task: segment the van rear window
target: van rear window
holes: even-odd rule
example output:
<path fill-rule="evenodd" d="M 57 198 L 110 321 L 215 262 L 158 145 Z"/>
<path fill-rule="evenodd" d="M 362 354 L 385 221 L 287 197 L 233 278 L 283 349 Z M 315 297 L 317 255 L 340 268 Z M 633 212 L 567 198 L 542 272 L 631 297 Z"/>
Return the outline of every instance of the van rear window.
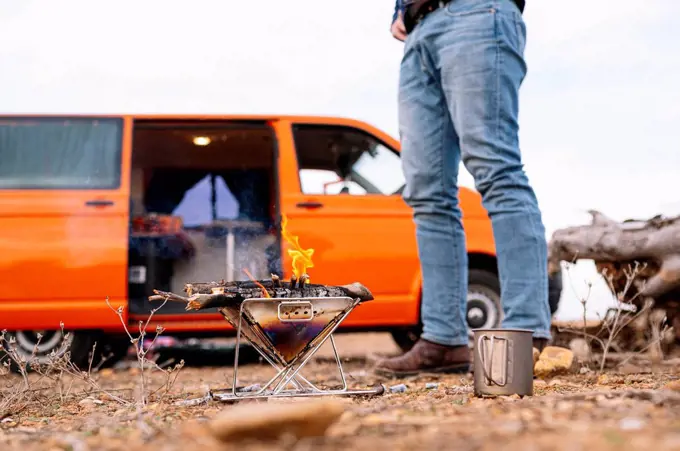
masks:
<path fill-rule="evenodd" d="M 0 118 L 0 189 L 114 189 L 120 186 L 122 138 L 122 118 L 35 118 Z"/>

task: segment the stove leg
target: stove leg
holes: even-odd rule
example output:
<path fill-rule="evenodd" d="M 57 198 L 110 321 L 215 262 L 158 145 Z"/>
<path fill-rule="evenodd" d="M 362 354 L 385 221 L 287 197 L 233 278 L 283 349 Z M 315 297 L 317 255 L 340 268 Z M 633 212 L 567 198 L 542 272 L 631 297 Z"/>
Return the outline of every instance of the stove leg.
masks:
<path fill-rule="evenodd" d="M 331 334 L 330 339 L 330 340 L 335 358 L 337 363 L 343 386 L 342 390 L 347 390 L 348 386 L 343 368 L 340 357 L 339 356 L 333 336 Z"/>

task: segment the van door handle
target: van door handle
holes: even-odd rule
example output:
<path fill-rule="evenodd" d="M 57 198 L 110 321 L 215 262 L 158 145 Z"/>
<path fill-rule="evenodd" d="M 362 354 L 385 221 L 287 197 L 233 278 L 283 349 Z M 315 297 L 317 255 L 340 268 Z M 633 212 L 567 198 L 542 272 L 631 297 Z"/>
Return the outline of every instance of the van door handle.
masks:
<path fill-rule="evenodd" d="M 323 204 L 319 202 L 300 202 L 296 204 L 296 207 L 301 208 L 314 209 L 319 208 L 323 206 Z"/>
<path fill-rule="evenodd" d="M 113 206 L 115 202 L 108 200 L 90 200 L 85 203 L 86 206 L 91 207 L 100 207 Z"/>

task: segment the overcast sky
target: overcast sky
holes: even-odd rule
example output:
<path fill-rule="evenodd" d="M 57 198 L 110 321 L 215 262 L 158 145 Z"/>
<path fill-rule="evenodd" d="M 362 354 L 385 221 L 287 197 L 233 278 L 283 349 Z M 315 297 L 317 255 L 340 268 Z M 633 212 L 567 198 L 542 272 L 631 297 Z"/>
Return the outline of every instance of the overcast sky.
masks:
<path fill-rule="evenodd" d="M 390 37 L 389 24 L 394 4 L 392 0 L 210 0 L 97 0 L 0 0 L 0 112 L 34 112 L 293 113 L 349 116 L 370 122 L 397 137 L 397 76 L 403 45 Z M 677 174 L 680 167 L 680 89 L 677 82 L 680 72 L 680 0 L 528 0 L 525 16 L 528 32 L 526 54 L 529 72 L 521 92 L 520 137 L 527 172 L 537 191 L 548 230 L 589 221 L 584 210 L 597 208 L 616 219 L 680 213 Z M 591 270 L 587 269 L 574 281 L 581 287 Z M 471 177 L 463 172 L 462 185 L 472 186 Z"/>

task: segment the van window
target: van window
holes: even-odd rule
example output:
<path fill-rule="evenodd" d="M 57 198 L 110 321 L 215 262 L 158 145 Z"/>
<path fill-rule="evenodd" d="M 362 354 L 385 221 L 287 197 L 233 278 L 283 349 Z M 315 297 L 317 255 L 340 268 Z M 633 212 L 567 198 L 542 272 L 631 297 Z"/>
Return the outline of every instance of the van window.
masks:
<path fill-rule="evenodd" d="M 360 130 L 347 127 L 320 125 L 295 125 L 293 130 L 300 173 L 301 189 L 304 194 L 343 194 L 360 195 L 371 194 L 394 195 L 400 192 L 405 183 L 399 154 L 372 136 Z"/>
<path fill-rule="evenodd" d="M 122 140 L 122 119 L 118 118 L 105 119 L 85 118 L 2 118 L 0 122 L 0 189 L 114 189 L 120 186 Z"/>

